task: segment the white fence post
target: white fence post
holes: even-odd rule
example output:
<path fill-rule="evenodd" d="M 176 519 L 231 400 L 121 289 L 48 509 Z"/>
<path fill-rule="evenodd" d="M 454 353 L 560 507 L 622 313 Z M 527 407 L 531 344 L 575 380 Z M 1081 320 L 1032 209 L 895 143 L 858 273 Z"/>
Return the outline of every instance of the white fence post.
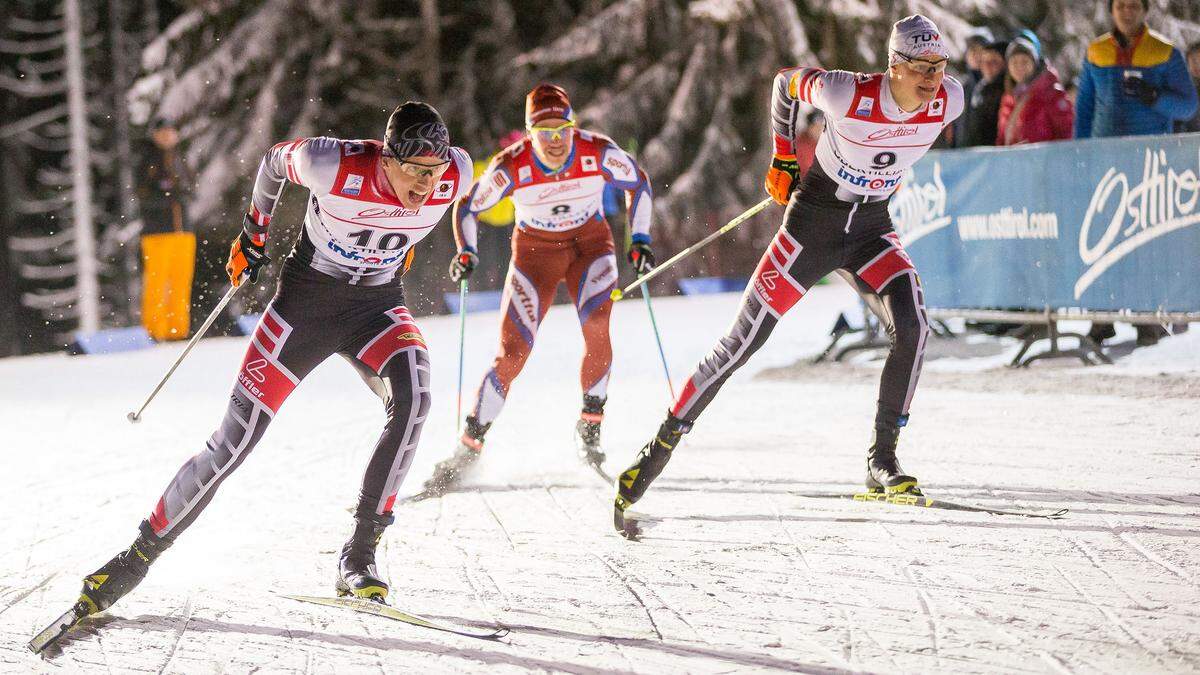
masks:
<path fill-rule="evenodd" d="M 88 126 L 82 43 L 82 24 L 78 0 L 64 0 L 68 106 L 70 139 L 70 161 L 72 169 L 72 206 L 75 235 L 74 239 L 77 267 L 76 287 L 79 312 L 79 330 L 92 333 L 99 329 L 99 290 L 92 202 L 90 149 L 87 136 Z"/>

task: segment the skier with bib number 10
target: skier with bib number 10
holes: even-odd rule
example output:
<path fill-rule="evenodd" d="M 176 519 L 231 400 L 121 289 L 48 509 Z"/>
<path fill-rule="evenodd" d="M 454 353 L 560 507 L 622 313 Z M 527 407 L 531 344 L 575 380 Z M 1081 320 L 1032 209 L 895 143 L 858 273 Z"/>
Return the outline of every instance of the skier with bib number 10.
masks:
<path fill-rule="evenodd" d="M 233 285 L 256 281 L 267 260 L 265 244 L 272 213 L 287 182 L 310 190 L 304 227 L 282 267 L 276 294 L 263 313 L 241 365 L 224 418 L 203 449 L 185 462 L 144 521 L 134 543 L 86 578 L 76 607 L 30 645 L 44 647 L 82 617 L 107 609 L 142 581 L 151 565 L 202 512 L 220 485 L 249 455 L 288 396 L 307 374 L 334 352 L 345 358 L 381 398 L 388 416 L 368 463 L 357 499 L 352 534 L 341 550 L 334 586 L 338 595 L 383 601 L 390 590 L 375 566 L 375 549 L 387 526 L 393 522 L 392 506 L 412 459 L 430 406 L 430 364 L 424 340 L 407 308 L 400 278 L 412 260 L 413 245 L 429 234 L 470 184 L 471 160 L 464 150 L 452 146 L 441 116 L 428 104 L 410 101 L 396 108 L 389 117 L 383 141 L 303 138 L 274 145 L 264 156 L 255 181 L 251 205 L 231 248 L 226 270 Z"/>

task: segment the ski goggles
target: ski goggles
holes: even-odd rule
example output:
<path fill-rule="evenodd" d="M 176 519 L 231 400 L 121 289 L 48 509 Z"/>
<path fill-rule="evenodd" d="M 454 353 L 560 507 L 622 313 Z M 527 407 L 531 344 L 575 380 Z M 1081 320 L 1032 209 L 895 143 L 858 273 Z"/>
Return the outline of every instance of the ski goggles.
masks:
<path fill-rule="evenodd" d="M 891 52 L 904 62 L 905 67 L 916 74 L 923 76 L 929 76 L 944 73 L 949 61 L 945 59 L 935 62 L 914 58 L 898 51 Z"/>
<path fill-rule="evenodd" d="M 575 121 L 568 121 L 555 127 L 541 126 L 531 126 L 527 127 L 530 133 L 534 135 L 540 142 L 545 143 L 561 140 L 568 137 L 575 125 Z"/>
<path fill-rule="evenodd" d="M 447 171 L 450 165 L 450 161 L 443 162 L 435 165 L 430 165 L 418 163 L 403 159 L 395 158 L 401 172 L 410 177 L 416 179 L 428 179 L 437 180 Z"/>

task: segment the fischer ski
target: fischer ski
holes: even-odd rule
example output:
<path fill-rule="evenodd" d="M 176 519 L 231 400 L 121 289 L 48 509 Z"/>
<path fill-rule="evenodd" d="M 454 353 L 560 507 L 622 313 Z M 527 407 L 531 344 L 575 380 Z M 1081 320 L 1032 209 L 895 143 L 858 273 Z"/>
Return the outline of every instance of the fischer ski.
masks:
<path fill-rule="evenodd" d="M 614 504 L 614 528 L 618 534 L 630 541 L 640 541 L 645 531 L 657 525 L 661 522 L 660 518 L 632 511 L 625 510 L 621 505 L 622 501 L 619 496 Z"/>
<path fill-rule="evenodd" d="M 370 614 L 412 625 L 474 638 L 494 640 L 508 635 L 510 629 L 503 627 L 479 629 L 440 621 L 405 612 L 384 603 L 360 598 L 293 595 L 283 595 L 282 597 L 302 602 L 326 606 L 343 608 L 362 613 Z"/>
<path fill-rule="evenodd" d="M 81 599 L 70 609 L 36 635 L 28 644 L 29 649 L 35 654 L 39 654 L 47 647 L 60 639 L 83 619 L 92 613 L 88 603 Z"/>
<path fill-rule="evenodd" d="M 918 494 L 906 493 L 899 493 L 889 494 L 881 492 L 867 492 L 848 495 L 839 495 L 840 498 L 849 499 L 860 502 L 869 502 L 902 506 L 908 506 L 970 512 L 986 513 L 994 515 L 1015 516 L 1046 519 L 1059 519 L 1064 517 L 1070 509 L 1064 508 L 1053 511 L 1021 511 L 998 509 L 954 502 L 934 498 Z"/>

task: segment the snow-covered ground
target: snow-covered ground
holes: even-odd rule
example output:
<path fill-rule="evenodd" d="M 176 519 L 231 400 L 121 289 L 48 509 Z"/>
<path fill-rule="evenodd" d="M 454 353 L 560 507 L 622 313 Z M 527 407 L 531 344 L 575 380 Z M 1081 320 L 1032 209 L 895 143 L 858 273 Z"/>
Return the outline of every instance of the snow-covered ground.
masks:
<path fill-rule="evenodd" d="M 210 339 L 199 346 L 136 427 L 124 420 L 182 348 L 176 344 L 138 353 L 80 358 L 49 356 L 0 360 L 0 670 L 94 672 L 737 672 L 766 670 L 946 672 L 1196 672 L 1200 658 L 1200 329 L 1133 352 L 1111 367 L 1087 367 L 1063 358 L 1018 371 L 1003 368 L 1017 345 L 974 337 L 934 341 L 901 455 L 932 495 L 1003 508 L 1071 508 L 1066 520 L 1048 521 L 886 506 L 823 498 L 859 487 L 879 364 L 868 354 L 842 365 L 804 365 L 822 347 L 837 311 L 859 312 L 851 292 L 838 284 L 816 288 L 789 316 L 758 357 L 729 383 L 637 509 L 660 518 L 639 544 L 610 532 L 612 491 L 574 459 L 572 429 L 579 402 L 576 366 L 582 342 L 570 307 L 553 308 L 467 492 L 399 507 L 382 554 L 396 606 L 444 619 L 512 628 L 504 642 L 484 642 L 282 599 L 280 593 L 328 594 L 362 469 L 382 422 L 382 408 L 341 359 L 331 359 L 299 387 L 250 458 L 136 591 L 103 616 L 88 621 L 42 661 L 25 650 L 27 639 L 72 603 L 81 578 L 127 544 L 181 462 L 200 448 L 222 413 L 245 339 Z M 669 398 L 641 299 L 619 304 L 613 326 L 617 358 L 605 431 L 612 471 L 623 469 L 658 426 Z M 659 299 L 655 305 L 677 387 L 728 324 L 737 296 Z M 406 488 L 411 493 L 454 445 L 457 320 L 445 316 L 420 322 L 434 352 L 435 408 Z M 498 317 L 489 312 L 468 319 L 467 390 L 473 391 L 494 352 Z"/>

